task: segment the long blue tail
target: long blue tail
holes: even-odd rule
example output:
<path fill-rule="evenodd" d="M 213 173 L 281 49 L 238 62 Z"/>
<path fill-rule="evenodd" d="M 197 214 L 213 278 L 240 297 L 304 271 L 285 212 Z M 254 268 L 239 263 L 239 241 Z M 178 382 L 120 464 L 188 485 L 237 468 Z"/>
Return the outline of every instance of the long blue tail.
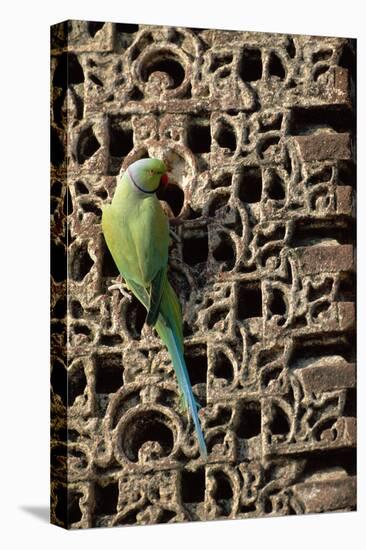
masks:
<path fill-rule="evenodd" d="M 168 326 L 160 318 L 156 326 L 157 331 L 167 347 L 171 357 L 173 365 L 177 378 L 179 386 L 183 394 L 186 406 L 190 413 L 195 427 L 201 454 L 203 458 L 207 459 L 207 449 L 204 438 L 197 410 L 197 405 L 192 390 L 188 372 L 182 351 L 179 342 L 175 336 L 173 330 Z"/>
<path fill-rule="evenodd" d="M 156 330 L 169 351 L 179 386 L 183 394 L 186 406 L 191 415 L 195 426 L 201 454 L 206 459 L 207 457 L 207 450 L 202 430 L 197 411 L 197 405 L 192 390 L 188 372 L 184 358 L 181 310 L 179 302 L 175 293 L 168 281 L 167 282 L 162 297 L 158 319 L 155 325 Z M 144 306 L 148 309 L 149 298 L 146 289 L 130 280 L 126 280 L 128 286 Z"/>

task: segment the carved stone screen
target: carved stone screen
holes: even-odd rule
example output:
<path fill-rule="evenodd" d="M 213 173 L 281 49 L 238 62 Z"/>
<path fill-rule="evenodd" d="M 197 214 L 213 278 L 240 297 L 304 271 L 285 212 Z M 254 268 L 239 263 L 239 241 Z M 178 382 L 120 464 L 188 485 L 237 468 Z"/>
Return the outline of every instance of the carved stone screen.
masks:
<path fill-rule="evenodd" d="M 51 510 L 52 522 L 68 528 L 150 524 L 355 510 L 356 505 L 355 280 L 355 92 L 356 42 L 350 39 L 101 22 L 69 21 L 51 27 L 51 237 L 52 241 L 51 316 Z M 208 460 L 200 458 L 192 423 L 179 406 L 178 386 L 168 353 L 153 329 L 144 327 L 145 311 L 136 299 L 131 302 L 117 290 L 107 290 L 118 273 L 101 233 L 101 207 L 112 199 L 118 174 L 134 160 L 148 156 L 161 158 L 169 164 L 171 184 L 162 198 L 180 241 L 170 246 L 168 275 L 183 308 L 185 356 L 208 448 Z"/>

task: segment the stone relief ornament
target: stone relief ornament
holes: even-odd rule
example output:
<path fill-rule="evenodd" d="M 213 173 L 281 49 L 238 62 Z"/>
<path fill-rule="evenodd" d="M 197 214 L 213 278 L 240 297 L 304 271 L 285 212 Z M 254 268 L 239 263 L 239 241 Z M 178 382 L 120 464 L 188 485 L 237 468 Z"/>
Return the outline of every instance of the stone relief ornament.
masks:
<path fill-rule="evenodd" d="M 51 523 L 70 528 L 185 522 L 354 510 L 356 506 L 355 241 L 355 101 L 356 43 L 353 39 L 71 20 L 51 27 Z M 200 455 L 193 423 L 182 409 L 179 389 L 169 354 L 154 329 L 145 324 L 146 311 L 137 299 L 109 289 L 119 274 L 101 230 L 102 208 L 112 200 L 119 174 L 137 160 L 148 157 L 162 159 L 169 167 L 169 186 L 158 195 L 176 237 L 170 244 L 168 276 L 182 307 L 185 358 L 208 451 L 207 459 Z"/>

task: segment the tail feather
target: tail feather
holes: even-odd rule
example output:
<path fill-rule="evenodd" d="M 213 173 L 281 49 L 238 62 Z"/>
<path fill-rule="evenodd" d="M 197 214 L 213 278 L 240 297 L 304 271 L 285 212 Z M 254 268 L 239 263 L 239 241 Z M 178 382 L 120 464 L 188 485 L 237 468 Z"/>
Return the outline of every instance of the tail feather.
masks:
<path fill-rule="evenodd" d="M 178 384 L 183 394 L 186 406 L 190 413 L 195 427 L 199 444 L 201 455 L 207 459 L 207 450 L 202 430 L 197 411 L 197 404 L 193 394 L 188 372 L 184 358 L 183 345 L 183 336 L 181 318 L 180 306 L 175 294 L 168 281 L 162 297 L 159 315 L 155 327 L 160 337 L 166 346 L 170 354 L 178 382 Z M 149 299 L 148 295 L 145 289 L 131 280 L 126 280 L 128 286 L 143 305 L 148 309 Z"/>
<path fill-rule="evenodd" d="M 201 454 L 205 458 L 207 458 L 207 449 L 204 438 L 197 410 L 197 404 L 193 394 L 189 377 L 183 354 L 181 350 L 179 342 L 175 336 L 173 330 L 168 326 L 164 322 L 160 317 L 156 327 L 157 331 L 167 347 L 172 359 L 174 369 L 177 377 L 178 383 L 184 397 L 186 405 L 191 415 L 196 431 Z"/>

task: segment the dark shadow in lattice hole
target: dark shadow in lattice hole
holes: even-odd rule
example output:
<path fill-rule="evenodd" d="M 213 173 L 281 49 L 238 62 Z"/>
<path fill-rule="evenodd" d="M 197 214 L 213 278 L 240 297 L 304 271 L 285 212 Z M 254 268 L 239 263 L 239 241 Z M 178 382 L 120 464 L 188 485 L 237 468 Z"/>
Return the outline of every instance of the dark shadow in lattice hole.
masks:
<path fill-rule="evenodd" d="M 285 199 L 285 184 L 283 180 L 276 171 L 271 171 L 270 175 L 270 179 L 267 190 L 268 197 L 273 200 L 281 200 Z"/>
<path fill-rule="evenodd" d="M 104 85 L 102 81 L 94 74 L 89 74 L 89 79 L 98 86 L 103 87 Z"/>
<path fill-rule="evenodd" d="M 286 227 L 281 225 L 277 225 L 271 232 L 266 234 L 261 232 L 257 234 L 257 243 L 258 247 L 262 247 L 265 244 L 269 242 L 276 241 L 281 241 L 285 238 L 286 232 Z"/>
<path fill-rule="evenodd" d="M 258 148 L 258 152 L 261 159 L 263 159 L 267 157 L 270 157 L 275 150 L 275 146 L 277 146 L 278 145 L 280 141 L 280 137 L 275 136 L 271 136 L 267 138 L 264 138 L 260 143 Z"/>
<path fill-rule="evenodd" d="M 121 158 L 125 156 L 132 150 L 133 146 L 133 132 L 131 128 L 119 125 L 117 120 L 111 118 L 109 121 L 109 135 L 110 139 L 109 144 L 109 152 L 111 156 Z"/>
<path fill-rule="evenodd" d="M 212 310 L 211 311 L 207 321 L 207 325 L 208 329 L 213 329 L 218 322 L 226 320 L 228 313 L 228 309 L 224 307 L 219 307 Z"/>
<path fill-rule="evenodd" d="M 271 52 L 269 60 L 268 69 L 269 74 L 274 76 L 278 76 L 281 80 L 285 79 L 286 73 L 281 60 L 277 55 L 276 53 L 272 52 Z"/>
<path fill-rule="evenodd" d="M 85 390 L 87 383 L 83 363 L 80 361 L 76 368 L 75 365 L 72 370 L 68 374 L 68 405 L 71 406 L 74 404 L 76 397 L 83 394 Z"/>
<path fill-rule="evenodd" d="M 237 315 L 240 320 L 256 317 L 262 317 L 262 297 L 261 282 L 254 282 L 252 283 L 239 283 L 238 290 Z"/>
<path fill-rule="evenodd" d="M 117 510 L 118 498 L 119 495 L 118 482 L 113 482 L 103 486 L 96 482 L 94 486 L 95 504 L 95 509 L 94 511 L 96 516 L 107 515 L 115 514 Z"/>
<path fill-rule="evenodd" d="M 167 202 L 171 208 L 173 212 L 174 216 L 178 216 L 182 209 L 184 202 L 184 191 L 177 185 L 173 184 L 169 184 L 164 188 L 159 187 L 157 194 L 158 199 Z"/>
<path fill-rule="evenodd" d="M 354 115 L 350 109 L 344 106 L 326 106 L 293 107 L 290 118 L 289 133 L 292 135 L 300 135 L 312 133 L 318 128 L 330 128 L 338 132 L 346 132 L 353 131 L 355 122 Z"/>
<path fill-rule="evenodd" d="M 274 346 L 273 348 L 267 349 L 262 350 L 258 355 L 258 367 L 260 368 L 265 365 L 279 360 L 279 358 L 283 355 L 284 351 L 284 347 L 282 346 Z"/>
<path fill-rule="evenodd" d="M 160 513 L 159 518 L 157 522 L 158 523 L 160 524 L 169 522 L 170 520 L 176 516 L 176 513 L 174 511 L 163 509 Z"/>
<path fill-rule="evenodd" d="M 343 416 L 350 417 L 356 417 L 357 415 L 357 392 L 356 388 L 348 388 L 347 390 L 345 406 L 344 407 Z"/>
<path fill-rule="evenodd" d="M 286 49 L 288 54 L 289 54 L 290 58 L 294 58 L 296 54 L 296 49 L 293 38 L 292 37 L 288 37 L 287 40 L 287 42 L 285 46 Z"/>
<path fill-rule="evenodd" d="M 185 349 L 185 357 L 187 368 L 192 386 L 199 383 L 207 383 L 207 353 L 206 346 L 201 345 L 199 346 L 190 346 Z"/>
<path fill-rule="evenodd" d="M 132 338 L 136 339 L 140 339 L 142 329 L 144 325 L 146 317 L 146 310 L 142 304 L 133 296 L 127 307 L 126 318 L 126 322 L 127 328 Z"/>
<path fill-rule="evenodd" d="M 80 492 L 68 491 L 67 504 L 67 509 L 68 525 L 75 523 L 80 521 L 82 517 L 82 514 L 79 503 L 81 497 L 83 497 L 83 493 Z"/>
<path fill-rule="evenodd" d="M 356 300 L 356 275 L 351 273 L 340 273 L 340 279 L 336 299 L 336 301 L 355 302 Z"/>
<path fill-rule="evenodd" d="M 119 353 L 107 353 L 105 354 L 95 354 L 94 357 L 95 379 L 95 391 L 99 394 L 115 393 L 123 384 L 123 374 L 122 355 Z"/>
<path fill-rule="evenodd" d="M 290 427 L 289 421 L 287 416 L 280 406 L 275 405 L 277 404 L 272 404 L 272 420 L 269 427 L 271 434 L 276 435 L 285 435 L 289 433 Z"/>
<path fill-rule="evenodd" d="M 56 303 L 54 307 L 52 312 L 52 316 L 53 318 L 62 319 L 66 316 L 67 307 L 66 305 L 66 301 L 65 297 L 61 297 Z"/>
<path fill-rule="evenodd" d="M 97 32 L 103 28 L 105 24 L 104 22 L 99 22 L 89 21 L 87 25 L 88 31 L 91 37 L 94 38 Z"/>
<path fill-rule="evenodd" d="M 96 153 L 100 147 L 100 144 L 96 137 L 94 132 L 92 126 L 89 126 L 80 133 L 79 139 L 77 145 L 77 163 L 82 164 L 90 158 Z"/>
<path fill-rule="evenodd" d="M 224 431 L 220 431 L 211 437 L 208 442 L 208 449 L 209 453 L 213 452 L 214 451 L 214 447 L 216 447 L 215 451 L 217 451 L 217 447 L 221 449 L 225 447 L 225 433 Z"/>
<path fill-rule="evenodd" d="M 122 33 L 131 34 L 137 32 L 139 29 L 139 25 L 137 24 L 123 23 L 116 23 L 115 26 L 117 32 Z"/>
<path fill-rule="evenodd" d="M 103 200 L 107 199 L 108 195 L 108 194 L 104 187 L 103 187 L 98 190 L 95 191 L 95 195 L 103 199 Z"/>
<path fill-rule="evenodd" d="M 88 252 L 88 247 L 86 241 L 79 246 L 74 248 L 71 258 L 69 268 L 69 275 L 71 279 L 78 282 L 82 281 L 85 277 L 90 271 L 94 263 L 90 256 Z"/>
<path fill-rule="evenodd" d="M 92 202 L 80 201 L 80 205 L 82 209 L 85 213 L 93 213 L 96 217 L 100 219 L 102 214 L 102 210 Z"/>
<path fill-rule="evenodd" d="M 137 522 L 137 515 L 140 511 L 140 508 L 132 510 L 131 510 L 116 523 L 115 525 L 135 525 Z"/>
<path fill-rule="evenodd" d="M 270 122 L 261 121 L 260 124 L 260 130 L 261 132 L 265 132 L 273 130 L 280 130 L 282 125 L 283 115 L 282 113 L 277 113 L 272 121 Z"/>
<path fill-rule="evenodd" d="M 79 62 L 77 57 L 74 53 L 68 52 L 70 53 L 64 53 L 59 57 L 57 65 L 54 73 L 53 80 L 53 85 L 64 89 L 71 84 L 79 84 L 84 82 L 84 73 L 82 67 Z"/>
<path fill-rule="evenodd" d="M 221 351 L 217 351 L 215 357 L 215 362 L 214 366 L 213 371 L 215 377 L 222 378 L 226 380 L 230 383 L 233 379 L 233 366 L 230 360 L 226 354 Z"/>
<path fill-rule="evenodd" d="M 67 372 L 65 367 L 62 362 L 57 359 L 53 359 L 52 363 L 51 382 L 52 387 L 54 392 L 59 395 L 64 405 L 68 404 L 67 403 Z"/>
<path fill-rule="evenodd" d="M 253 203 L 260 202 L 262 193 L 262 172 L 260 168 L 255 166 L 247 166 L 242 169 L 239 176 L 239 199 L 243 202 L 249 203 Z"/>
<path fill-rule="evenodd" d="M 190 150 L 195 154 L 199 154 L 206 153 L 210 152 L 211 148 L 211 131 L 209 123 L 199 122 L 194 122 L 192 121 L 189 125 L 187 131 L 187 145 Z"/>
<path fill-rule="evenodd" d="M 208 254 L 208 234 L 204 233 L 203 235 L 195 234 L 190 234 L 184 235 L 183 246 L 183 261 L 189 265 L 194 266 L 200 263 L 207 262 Z"/>
<path fill-rule="evenodd" d="M 279 289 L 275 288 L 272 291 L 272 295 L 269 304 L 269 309 L 273 316 L 274 315 L 280 315 L 282 316 L 286 314 L 287 310 L 287 306 L 285 301 L 283 292 Z"/>
<path fill-rule="evenodd" d="M 322 283 L 318 286 L 314 286 L 311 284 L 309 285 L 308 296 L 308 300 L 312 302 L 327 295 L 329 295 L 332 290 L 333 284 L 333 279 L 329 277 L 326 277 L 323 283 Z"/>
<path fill-rule="evenodd" d="M 233 127 L 230 123 L 226 121 L 220 121 L 218 130 L 217 131 L 217 142 L 221 148 L 228 148 L 233 153 L 236 149 L 236 136 L 235 131 Z"/>
<path fill-rule="evenodd" d="M 140 413 L 132 418 L 130 422 L 126 426 L 123 435 L 122 447 L 128 459 L 134 462 L 138 462 L 138 452 L 145 442 L 151 441 L 155 441 L 159 443 L 163 452 L 163 456 L 168 456 L 172 451 L 174 443 L 173 433 L 166 423 L 166 417 L 159 412 L 153 411 L 148 411 Z"/>
<path fill-rule="evenodd" d="M 111 347 L 120 345 L 122 343 L 122 339 L 120 335 L 116 334 L 101 334 L 100 337 L 99 341 L 99 345 L 104 346 L 109 346 Z"/>
<path fill-rule="evenodd" d="M 100 234 L 100 244 L 101 266 L 101 272 L 103 277 L 113 277 L 115 278 L 120 274 L 116 265 L 106 244 L 103 234 Z"/>
<path fill-rule="evenodd" d="M 232 411 L 231 407 L 229 407 L 219 406 L 218 411 L 216 414 L 216 416 L 207 422 L 207 428 L 212 427 L 221 426 L 227 424 L 230 420 L 232 415 Z"/>
<path fill-rule="evenodd" d="M 62 474 L 66 474 L 66 470 L 67 458 L 68 451 L 66 442 L 67 436 L 67 430 L 65 430 L 60 434 L 61 430 L 57 430 L 57 435 L 54 437 L 58 439 L 64 443 L 55 445 L 53 442 L 50 454 L 51 466 L 52 470 L 56 478 Z"/>
<path fill-rule="evenodd" d="M 181 472 L 181 479 L 180 479 L 182 499 L 183 503 L 197 503 L 204 502 L 205 498 L 205 471 L 204 467 L 201 467 L 196 470 L 192 471 L 183 469 Z"/>
<path fill-rule="evenodd" d="M 316 338 L 309 338 L 301 340 L 297 339 L 291 358 L 291 367 L 294 368 L 302 367 L 313 362 L 314 362 L 323 357 L 333 356 L 337 355 L 342 357 L 347 361 L 352 363 L 355 359 L 355 348 L 352 336 L 350 340 L 346 337 L 341 336 L 331 337 L 323 337 L 322 341 L 320 341 Z"/>
<path fill-rule="evenodd" d="M 357 465 L 357 454 L 356 449 L 336 449 L 320 451 L 315 451 L 302 457 L 306 459 L 306 464 L 301 476 L 301 481 L 305 481 L 309 477 L 317 473 L 322 474 L 334 468 L 340 467 L 344 469 L 349 476 L 356 475 Z"/>
<path fill-rule="evenodd" d="M 313 63 L 315 63 L 319 61 L 322 61 L 330 59 L 333 53 L 333 50 L 331 49 L 322 49 L 316 52 L 312 55 L 312 59 Z"/>
<path fill-rule="evenodd" d="M 52 183 L 51 191 L 51 195 L 55 197 L 61 197 L 62 190 L 63 188 L 63 184 L 58 180 L 57 180 Z"/>
<path fill-rule="evenodd" d="M 345 68 L 349 71 L 348 74 L 350 80 L 356 83 L 357 73 L 357 60 L 356 62 L 357 40 L 355 39 L 350 39 L 351 44 L 353 45 L 353 50 L 350 44 L 346 44 L 343 48 L 342 53 L 339 60 L 339 65 L 344 68 Z"/>
<path fill-rule="evenodd" d="M 262 67 L 261 50 L 254 48 L 244 48 L 242 54 L 239 65 L 239 74 L 243 81 L 247 81 L 248 82 L 260 80 L 262 77 Z"/>
<path fill-rule="evenodd" d="M 88 336 L 91 334 L 91 330 L 90 329 L 87 325 L 79 324 L 74 324 L 72 327 L 74 334 L 82 334 Z"/>
<path fill-rule="evenodd" d="M 283 371 L 283 367 L 282 366 L 278 366 L 278 367 L 267 368 L 262 370 L 261 375 L 261 383 L 262 387 L 266 388 L 269 386 L 270 382 L 278 380 L 280 376 Z"/>
<path fill-rule="evenodd" d="M 88 194 L 89 194 L 89 191 L 86 185 L 80 180 L 79 180 L 75 182 L 75 191 L 77 195 Z"/>
<path fill-rule="evenodd" d="M 66 250 L 64 244 L 58 244 L 53 241 L 51 243 L 51 273 L 52 277 L 55 282 L 60 282 L 66 279 Z"/>
<path fill-rule="evenodd" d="M 333 239 L 339 244 L 352 244 L 354 227 L 352 223 L 347 221 L 338 225 L 330 224 L 328 220 L 321 221 L 308 219 L 306 222 L 299 221 L 295 222 L 295 226 L 292 234 L 291 241 L 289 245 L 294 248 L 299 247 L 308 246 L 316 244 L 321 244 L 326 239 Z"/>
<path fill-rule="evenodd" d="M 232 174 L 228 172 L 222 174 L 216 179 L 211 181 L 211 187 L 214 189 L 220 187 L 227 187 L 231 186 L 232 180 Z"/>
<path fill-rule="evenodd" d="M 55 513 L 56 517 L 63 526 L 67 527 L 69 522 L 68 521 L 68 497 L 66 487 L 62 486 L 58 486 L 56 490 L 56 495 L 57 503 L 55 507 Z"/>
<path fill-rule="evenodd" d="M 172 81 L 171 87 L 174 89 L 181 85 L 185 77 L 185 71 L 177 56 L 169 50 L 163 50 L 158 52 L 157 57 L 153 57 L 150 61 L 145 64 L 142 69 L 142 78 L 146 83 L 149 79 L 150 75 L 156 72 L 162 72 L 167 74 L 171 77 Z"/>
<path fill-rule="evenodd" d="M 239 410 L 236 421 L 235 426 L 235 432 L 238 437 L 245 439 L 249 439 L 258 435 L 261 433 L 261 410 L 260 403 L 255 401 L 241 401 L 239 404 Z"/>
<path fill-rule="evenodd" d="M 142 100 L 144 96 L 143 94 L 138 87 L 135 86 L 131 91 L 129 94 L 129 99 L 132 101 L 138 101 Z"/>
<path fill-rule="evenodd" d="M 246 504 L 248 505 L 240 504 L 240 506 L 239 513 L 244 514 L 248 513 L 252 513 L 256 511 L 256 507 L 255 503 L 251 504 Z"/>
<path fill-rule="evenodd" d="M 220 242 L 218 246 L 214 249 L 213 253 L 213 257 L 219 262 L 224 262 L 224 271 L 229 271 L 234 268 L 236 258 L 236 254 L 235 245 L 230 235 L 227 233 L 220 232 Z"/>
<path fill-rule="evenodd" d="M 220 504 L 221 508 L 221 515 L 226 516 L 230 515 L 232 505 L 231 501 L 233 497 L 233 492 L 231 484 L 229 479 L 227 475 L 223 472 L 215 472 L 214 475 L 216 486 L 214 493 L 214 499 Z"/>
<path fill-rule="evenodd" d="M 233 55 L 231 54 L 219 54 L 221 55 L 216 55 L 212 56 L 211 61 L 209 68 L 210 73 L 211 72 L 215 72 L 218 68 L 231 63 L 233 59 Z"/>
<path fill-rule="evenodd" d="M 210 203 L 208 215 L 211 217 L 217 215 L 217 217 L 222 218 L 225 214 L 226 210 L 230 208 L 227 204 L 230 198 L 230 193 L 221 193 L 216 195 L 211 199 Z"/>
<path fill-rule="evenodd" d="M 332 174 L 333 171 L 331 166 L 325 166 L 320 170 L 313 174 L 308 178 L 307 183 L 309 185 L 316 185 L 316 184 L 330 181 Z"/>
<path fill-rule="evenodd" d="M 63 162 L 65 158 L 65 154 L 63 145 L 61 141 L 55 128 L 51 126 L 51 163 L 56 167 L 60 166 Z"/>
<path fill-rule="evenodd" d="M 56 322 L 53 320 L 52 319 L 51 326 L 51 336 L 57 334 L 64 336 L 65 336 L 66 330 L 66 325 L 65 321 L 60 321 Z"/>

